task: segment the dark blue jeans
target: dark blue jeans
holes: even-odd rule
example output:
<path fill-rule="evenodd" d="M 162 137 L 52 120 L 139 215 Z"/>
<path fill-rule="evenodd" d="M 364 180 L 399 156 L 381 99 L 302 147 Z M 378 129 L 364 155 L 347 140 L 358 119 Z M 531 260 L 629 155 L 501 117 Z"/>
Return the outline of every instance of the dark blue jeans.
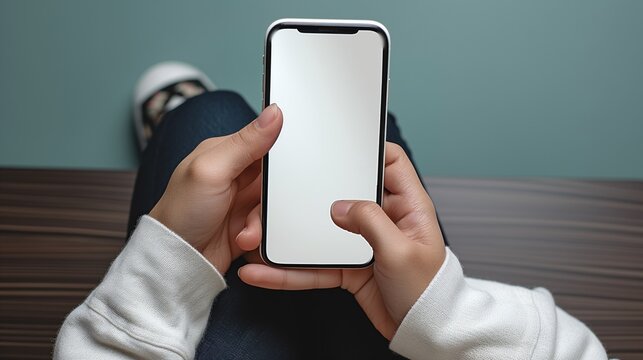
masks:
<path fill-rule="evenodd" d="M 300 291 L 296 292 L 267 290 L 248 286 L 237 277 L 237 269 L 246 262 L 242 258 L 235 261 L 225 276 L 229 288 L 218 296 L 212 308 L 207 329 L 197 351 L 197 359 L 376 359 L 400 358 L 388 349 L 388 341 L 377 332 L 350 293 L 340 289 Z M 176 166 L 204 139 L 233 133 L 239 130 L 255 118 L 256 114 L 239 94 L 227 91 L 215 91 L 192 98 L 166 115 L 142 156 L 131 205 L 128 234 L 132 231 L 139 217 L 148 213 L 161 197 Z M 401 145 L 411 158 L 411 153 L 400 133 L 393 115 L 388 114 L 387 140 Z"/>

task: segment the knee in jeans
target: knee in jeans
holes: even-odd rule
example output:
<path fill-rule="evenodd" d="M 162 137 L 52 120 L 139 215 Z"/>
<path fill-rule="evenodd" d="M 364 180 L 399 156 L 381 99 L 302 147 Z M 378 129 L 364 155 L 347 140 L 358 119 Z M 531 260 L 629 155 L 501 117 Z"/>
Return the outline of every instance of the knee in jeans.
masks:
<path fill-rule="evenodd" d="M 197 112 L 206 112 L 210 114 L 226 113 L 235 112 L 240 110 L 247 111 L 248 105 L 242 97 L 236 92 L 224 90 L 211 91 L 192 98 L 186 101 L 182 106 L 190 108 L 190 110 Z"/>

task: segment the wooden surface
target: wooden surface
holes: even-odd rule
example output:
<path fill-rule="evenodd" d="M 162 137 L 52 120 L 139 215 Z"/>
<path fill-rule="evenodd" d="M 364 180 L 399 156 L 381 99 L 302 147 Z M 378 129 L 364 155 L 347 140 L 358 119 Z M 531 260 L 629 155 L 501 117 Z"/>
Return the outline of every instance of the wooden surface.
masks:
<path fill-rule="evenodd" d="M 468 275 L 532 287 L 543 286 L 552 291 L 559 305 L 588 324 L 603 342 L 612 356 L 624 359 L 643 359 L 643 182 L 578 181 L 537 179 L 505 180 L 456 179 L 436 178 L 428 181 L 453 249 L 460 258 Z M 49 358 L 56 333 L 66 314 L 78 304 L 99 281 L 112 260 L 122 247 L 134 173 L 120 172 L 0 169 L 0 359 Z"/>
<path fill-rule="evenodd" d="M 101 279 L 109 265 L 123 246 L 130 200 L 134 177 L 134 173 L 112 172 L 30 170 L 0 170 L 0 359 L 50 359 L 56 334 L 66 315 L 85 298 Z"/>

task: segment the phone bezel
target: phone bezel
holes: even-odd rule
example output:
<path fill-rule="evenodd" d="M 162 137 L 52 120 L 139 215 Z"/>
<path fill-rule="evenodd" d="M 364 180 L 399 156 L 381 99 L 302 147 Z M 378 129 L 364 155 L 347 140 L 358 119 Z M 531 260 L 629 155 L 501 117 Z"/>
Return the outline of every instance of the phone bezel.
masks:
<path fill-rule="evenodd" d="M 271 38 L 277 31 L 285 29 L 296 29 L 302 32 L 354 34 L 361 30 L 373 31 L 379 34 L 384 40 L 383 52 L 380 115 L 380 134 L 378 154 L 379 159 L 376 203 L 381 206 L 383 197 L 385 146 L 386 141 L 389 68 L 389 55 L 390 39 L 387 29 L 381 24 L 374 21 L 352 20 L 325 20 L 303 19 L 282 19 L 271 24 L 266 33 L 263 63 L 264 68 L 263 79 L 263 107 L 270 104 L 270 98 Z M 373 255 L 368 262 L 360 264 L 302 264 L 280 263 L 270 260 L 267 251 L 267 236 L 266 231 L 267 227 L 268 175 L 269 156 L 267 153 L 262 160 L 262 200 L 261 208 L 262 212 L 261 221 L 263 229 L 260 250 L 260 255 L 264 262 L 273 266 L 295 268 L 362 268 L 370 266 L 374 260 Z"/>

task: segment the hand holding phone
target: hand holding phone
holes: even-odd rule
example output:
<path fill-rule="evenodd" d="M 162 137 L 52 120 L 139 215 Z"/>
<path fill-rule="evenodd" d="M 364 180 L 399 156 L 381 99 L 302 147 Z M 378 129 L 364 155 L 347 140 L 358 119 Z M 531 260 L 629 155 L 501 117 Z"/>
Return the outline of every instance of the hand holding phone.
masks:
<path fill-rule="evenodd" d="M 233 240 L 243 228 L 248 214 L 254 208 L 258 208 L 258 198 L 260 190 L 260 160 L 276 140 L 282 127 L 282 113 L 276 105 L 265 109 L 258 118 L 236 133 L 227 136 L 213 137 L 202 142 L 175 169 L 162 196 L 149 215 L 179 235 L 202 254 L 220 273 L 225 274 L 233 261 L 243 253 Z"/>
<path fill-rule="evenodd" d="M 257 263 L 245 265 L 239 271 L 239 277 L 248 284 L 265 288 L 283 290 L 298 290 L 342 287 L 352 293 L 373 324 L 383 336 L 390 340 L 404 317 L 431 281 L 444 262 L 446 251 L 433 204 L 423 187 L 410 161 L 402 149 L 397 144 L 387 143 L 386 149 L 385 194 L 382 208 L 370 201 L 341 201 L 334 204 L 332 211 L 332 219 L 338 227 L 360 235 L 371 244 L 374 250 L 375 261 L 373 267 L 362 269 L 294 269 L 276 268 Z M 251 251 L 260 244 L 261 230 L 258 211 L 249 216 L 247 224 L 248 231 L 241 234 L 237 240 L 242 250 Z"/>

